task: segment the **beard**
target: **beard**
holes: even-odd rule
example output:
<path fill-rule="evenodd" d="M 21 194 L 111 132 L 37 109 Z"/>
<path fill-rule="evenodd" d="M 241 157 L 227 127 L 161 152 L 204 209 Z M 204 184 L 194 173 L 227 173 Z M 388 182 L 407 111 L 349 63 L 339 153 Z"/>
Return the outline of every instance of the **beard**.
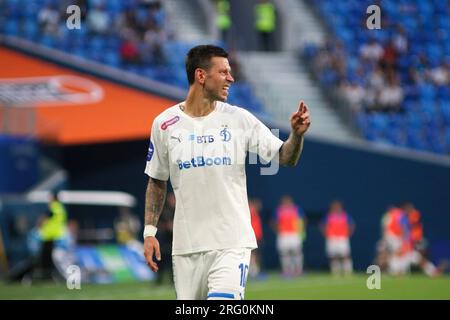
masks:
<path fill-rule="evenodd" d="M 211 101 L 217 101 L 226 102 L 228 97 L 228 93 L 227 95 L 222 95 L 221 93 L 222 89 L 218 90 L 220 91 L 214 90 L 210 90 L 204 87 L 203 89 L 205 97 L 206 97 Z"/>

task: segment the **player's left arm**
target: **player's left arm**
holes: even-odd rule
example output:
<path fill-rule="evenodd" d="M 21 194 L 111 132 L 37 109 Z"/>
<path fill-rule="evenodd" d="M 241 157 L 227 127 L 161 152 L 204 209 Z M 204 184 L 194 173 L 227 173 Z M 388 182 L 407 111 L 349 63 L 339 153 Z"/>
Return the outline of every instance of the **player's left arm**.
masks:
<path fill-rule="evenodd" d="M 298 162 L 303 149 L 304 137 L 305 132 L 307 131 L 311 123 L 310 115 L 307 106 L 302 100 L 297 111 L 293 113 L 290 119 L 291 128 L 291 132 L 287 140 L 285 141 L 280 149 L 279 164 L 286 166 L 295 166 Z"/>

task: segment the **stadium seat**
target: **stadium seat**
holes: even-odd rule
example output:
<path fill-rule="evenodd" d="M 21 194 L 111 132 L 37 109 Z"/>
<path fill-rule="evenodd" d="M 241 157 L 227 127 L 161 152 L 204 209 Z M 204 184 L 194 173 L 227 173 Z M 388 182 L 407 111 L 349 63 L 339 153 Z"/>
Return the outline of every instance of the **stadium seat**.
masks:
<path fill-rule="evenodd" d="M 19 25 L 17 21 L 12 20 L 8 20 L 5 24 L 5 25 L 3 29 L 5 34 L 15 36 L 19 34 Z"/>

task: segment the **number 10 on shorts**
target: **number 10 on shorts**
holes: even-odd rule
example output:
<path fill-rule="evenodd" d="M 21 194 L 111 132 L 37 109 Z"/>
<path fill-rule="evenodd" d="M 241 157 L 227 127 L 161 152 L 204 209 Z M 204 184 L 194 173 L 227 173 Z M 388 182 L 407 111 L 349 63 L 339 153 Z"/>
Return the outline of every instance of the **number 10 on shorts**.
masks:
<path fill-rule="evenodd" d="M 249 265 L 242 263 L 239 266 L 240 272 L 241 270 L 240 277 L 240 285 L 241 287 L 245 287 L 246 279 L 247 272 L 249 268 Z"/>

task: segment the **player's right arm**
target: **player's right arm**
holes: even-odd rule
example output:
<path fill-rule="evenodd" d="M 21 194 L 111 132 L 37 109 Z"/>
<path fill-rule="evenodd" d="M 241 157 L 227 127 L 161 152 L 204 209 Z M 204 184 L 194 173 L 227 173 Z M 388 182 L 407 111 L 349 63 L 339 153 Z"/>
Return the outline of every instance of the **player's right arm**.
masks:
<path fill-rule="evenodd" d="M 145 200 L 145 225 L 156 227 L 165 202 L 167 187 L 167 182 L 149 177 Z M 156 272 L 158 271 L 158 267 L 155 261 L 153 261 L 153 254 L 159 262 L 161 258 L 159 242 L 154 235 L 152 236 L 146 236 L 144 239 L 144 255 L 147 262 L 152 271 Z"/>

